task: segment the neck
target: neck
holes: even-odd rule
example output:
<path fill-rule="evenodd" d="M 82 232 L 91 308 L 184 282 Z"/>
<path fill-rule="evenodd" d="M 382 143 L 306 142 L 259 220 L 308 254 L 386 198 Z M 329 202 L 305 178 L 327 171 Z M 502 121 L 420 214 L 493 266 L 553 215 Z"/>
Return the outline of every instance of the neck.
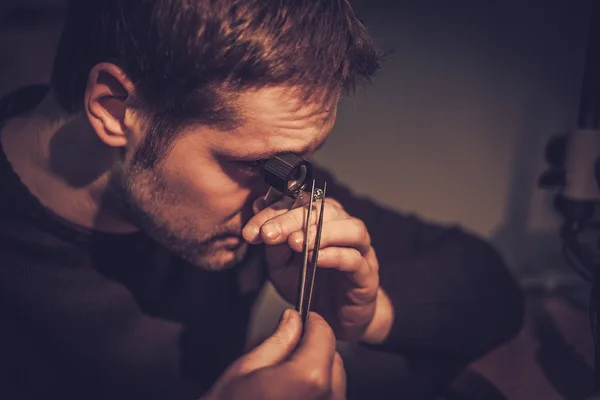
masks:
<path fill-rule="evenodd" d="M 101 142 L 89 124 L 85 114 L 66 115 L 49 94 L 37 107 L 28 113 L 6 121 L 0 136 L 0 140 L 7 157 L 13 168 L 30 191 L 43 205 L 62 217 L 78 225 L 91 229 L 117 233 L 131 232 L 137 230 L 133 225 L 120 216 L 117 205 L 107 203 L 104 199 L 108 197 L 110 179 L 120 161 L 118 149 L 112 148 Z"/>

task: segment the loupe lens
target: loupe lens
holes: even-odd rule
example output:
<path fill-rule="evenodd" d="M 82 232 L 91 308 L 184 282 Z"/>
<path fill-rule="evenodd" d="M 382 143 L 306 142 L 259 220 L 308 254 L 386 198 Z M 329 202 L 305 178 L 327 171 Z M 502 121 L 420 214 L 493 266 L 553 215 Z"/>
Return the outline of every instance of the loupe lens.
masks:
<path fill-rule="evenodd" d="M 288 182 L 288 190 L 294 193 L 300 191 L 306 182 L 307 172 L 307 168 L 305 165 L 301 165 L 295 169 L 292 173 L 291 179 Z"/>
<path fill-rule="evenodd" d="M 263 167 L 263 172 L 266 183 L 286 196 L 295 198 L 298 193 L 302 190 L 306 183 L 312 179 L 312 171 L 310 163 L 293 153 L 281 153 L 266 161 Z"/>

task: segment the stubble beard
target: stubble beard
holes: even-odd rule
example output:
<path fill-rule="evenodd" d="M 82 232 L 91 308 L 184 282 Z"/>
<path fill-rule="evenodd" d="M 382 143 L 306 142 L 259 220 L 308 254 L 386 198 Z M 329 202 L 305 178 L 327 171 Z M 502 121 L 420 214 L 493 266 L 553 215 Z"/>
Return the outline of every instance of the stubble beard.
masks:
<path fill-rule="evenodd" d="M 106 198 L 122 217 L 128 220 L 159 244 L 177 256 L 197 267 L 209 271 L 221 271 L 229 269 L 241 263 L 244 259 L 250 246 L 242 240 L 232 246 L 226 243 L 227 238 L 241 237 L 241 225 L 234 222 L 213 227 L 210 232 L 199 232 L 195 224 L 191 223 L 188 218 L 170 218 L 165 215 L 164 210 L 169 208 L 168 204 L 176 201 L 177 194 L 170 192 L 165 185 L 160 183 L 153 172 L 134 167 L 128 171 L 113 174 Z"/>

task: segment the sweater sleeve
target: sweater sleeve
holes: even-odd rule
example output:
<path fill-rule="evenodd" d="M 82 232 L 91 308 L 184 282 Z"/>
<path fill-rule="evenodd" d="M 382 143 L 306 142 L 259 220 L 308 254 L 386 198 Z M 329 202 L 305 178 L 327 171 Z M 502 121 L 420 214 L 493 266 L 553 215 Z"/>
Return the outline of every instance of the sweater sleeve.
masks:
<path fill-rule="evenodd" d="M 492 349 L 516 336 L 523 324 L 524 312 L 524 301 L 520 288 L 509 272 L 497 251 L 486 241 L 457 227 L 443 226 L 429 223 L 413 215 L 405 215 L 385 208 L 367 199 L 355 196 L 350 190 L 334 182 L 334 178 L 325 171 L 317 169 L 315 176 L 319 179 L 328 179 L 328 195 L 339 201 L 351 215 L 364 221 L 369 230 L 380 266 L 380 285 L 389 296 L 393 306 L 395 317 L 391 331 L 386 341 L 379 345 L 370 347 L 412 357 L 455 361 L 463 365 L 483 355 Z"/>

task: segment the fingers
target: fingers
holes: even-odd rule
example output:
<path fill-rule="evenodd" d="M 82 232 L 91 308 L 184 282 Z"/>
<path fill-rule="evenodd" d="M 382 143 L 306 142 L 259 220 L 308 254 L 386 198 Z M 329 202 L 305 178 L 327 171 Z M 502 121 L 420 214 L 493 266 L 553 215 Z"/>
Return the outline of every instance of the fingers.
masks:
<path fill-rule="evenodd" d="M 331 396 L 328 398 L 331 400 L 346 400 L 347 390 L 347 383 L 346 374 L 342 358 L 340 354 L 336 352 L 332 368 L 331 381 Z"/>
<path fill-rule="evenodd" d="M 303 336 L 295 352 L 283 366 L 283 370 L 289 375 L 294 376 L 298 388 L 296 392 L 303 399 L 323 398 L 331 392 L 331 387 L 336 350 L 336 340 L 332 329 L 322 317 L 314 312 L 310 312 L 305 324 Z"/>
<path fill-rule="evenodd" d="M 257 369 L 242 375 L 222 377 L 212 389 L 207 398 L 214 399 L 236 399 L 241 398 L 248 399 L 275 400 L 279 399 L 298 400 L 320 400 L 324 399 L 345 400 L 346 392 L 346 378 L 341 358 L 335 349 L 335 338 L 332 330 L 323 318 L 317 314 L 311 312 L 304 327 L 304 332 L 299 344 L 288 359 L 278 364 L 269 364 L 264 368 Z M 298 314 L 294 312 L 287 312 L 288 322 L 290 322 L 289 316 L 293 315 L 294 324 L 301 322 Z M 266 352 L 273 343 L 267 343 L 269 339 L 262 345 L 263 349 L 257 352 Z M 284 333 L 283 322 L 272 338 Z M 264 361 L 269 357 L 263 355 L 260 359 Z M 276 344 L 270 349 L 280 349 Z M 270 361 L 280 358 L 271 356 Z M 280 355 L 286 352 L 279 352 Z"/>
<path fill-rule="evenodd" d="M 312 371 L 316 375 L 321 375 L 329 380 L 331 372 L 331 366 L 333 362 L 335 352 L 336 340 L 333 331 L 327 322 L 318 313 L 310 312 L 305 324 L 303 335 L 295 352 L 290 358 L 289 363 L 299 365 L 304 369 Z"/>
<path fill-rule="evenodd" d="M 290 368 L 290 364 L 265 368 L 240 378 L 232 385 L 227 386 L 218 391 L 217 395 L 209 396 L 210 400 L 233 400 L 237 399 L 260 400 L 279 400 L 283 399 L 290 400 L 346 400 L 346 376 L 341 358 L 336 351 L 329 367 L 331 371 L 327 375 L 313 373 L 310 369 Z"/>
<path fill-rule="evenodd" d="M 275 365 L 285 360 L 295 349 L 302 335 L 302 322 L 298 313 L 288 308 L 283 314 L 277 327 L 274 333 L 254 349 L 239 360 L 233 368 L 233 373 L 239 375 L 244 375 L 265 367 Z"/>
<path fill-rule="evenodd" d="M 354 218 L 348 218 L 341 220 L 331 221 L 323 226 L 317 263 L 319 268 L 329 268 L 348 273 L 352 283 L 362 287 L 370 287 L 378 284 L 378 263 L 373 249 L 370 244 L 370 237 L 367 229 L 363 222 Z M 289 247 L 298 252 L 302 252 L 304 247 L 304 230 L 293 233 L 288 239 Z M 309 248 L 313 249 L 316 236 L 316 228 L 311 230 L 311 236 L 309 240 Z M 310 256 L 312 260 L 312 250 Z"/>
<path fill-rule="evenodd" d="M 253 244 L 257 244 L 261 242 L 260 231 L 261 226 L 268 220 L 289 211 L 289 203 L 288 199 L 277 202 L 265 209 L 265 202 L 263 197 L 258 197 L 253 203 L 253 211 L 255 215 L 251 218 L 242 230 L 242 235 L 247 242 Z"/>
<path fill-rule="evenodd" d="M 275 204 L 260 211 L 254 216 L 250 220 L 243 229 L 242 234 L 245 240 L 253 245 L 262 242 L 269 244 L 278 244 L 286 241 L 289 235 L 304 228 L 307 214 L 307 206 L 289 210 L 281 207 L 280 203 Z M 324 218 L 324 222 L 338 219 L 346 215 L 344 210 L 336 205 L 336 202 L 326 199 Z M 313 204 L 315 208 L 311 214 L 311 224 L 316 224 L 319 213 L 314 211 L 320 209 L 320 201 Z M 255 206 L 259 203 L 255 202 Z"/>
<path fill-rule="evenodd" d="M 323 225 L 320 244 L 320 249 L 334 246 L 349 247 L 357 249 L 363 256 L 370 250 L 371 240 L 367 229 L 364 223 L 358 219 L 349 217 L 348 218 L 331 221 Z M 304 246 L 305 230 L 300 230 L 291 234 L 288 239 L 289 246 L 296 251 L 301 252 Z M 317 231 L 316 226 L 310 228 L 310 235 L 308 244 L 311 250 L 314 246 Z"/>
<path fill-rule="evenodd" d="M 317 264 L 318 268 L 334 269 L 346 273 L 349 279 L 354 285 L 365 288 L 370 288 L 377 289 L 379 277 L 377 262 L 369 262 L 370 256 L 364 257 L 355 249 L 340 247 L 330 247 L 325 249 L 320 250 L 318 255 Z M 311 253 L 308 257 L 312 257 Z"/>
<path fill-rule="evenodd" d="M 359 219 L 348 217 L 348 218 L 331 221 L 323 225 L 317 262 L 319 268 L 329 268 L 350 274 L 349 278 L 355 284 L 362 287 L 370 287 L 378 284 L 378 262 L 371 244 L 370 236 L 364 223 Z M 294 232 L 290 235 L 287 242 L 290 246 L 274 245 L 281 249 L 269 256 L 269 265 L 287 265 L 282 262 L 291 260 L 290 254 L 285 249 L 291 249 L 297 253 L 303 252 L 305 234 L 304 230 Z M 309 249 L 313 249 L 317 232 L 316 225 L 310 229 Z M 309 259 L 312 259 L 312 250 L 309 255 Z M 276 264 L 270 261 L 279 261 Z"/>

